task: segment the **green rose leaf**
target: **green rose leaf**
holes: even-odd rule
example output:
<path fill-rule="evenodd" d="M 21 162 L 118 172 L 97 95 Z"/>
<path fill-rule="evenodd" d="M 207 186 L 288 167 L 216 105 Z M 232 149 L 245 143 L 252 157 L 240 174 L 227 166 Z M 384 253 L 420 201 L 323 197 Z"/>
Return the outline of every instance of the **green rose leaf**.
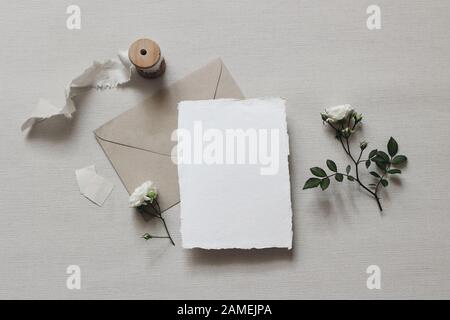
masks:
<path fill-rule="evenodd" d="M 314 168 L 310 168 L 311 173 L 315 176 L 320 177 L 326 177 L 327 175 L 326 173 L 322 168 L 318 167 L 312 167 Z"/>
<path fill-rule="evenodd" d="M 335 178 L 338 182 L 342 182 L 344 177 L 343 174 L 339 173 L 336 173 Z"/>
<path fill-rule="evenodd" d="M 378 178 L 380 178 L 380 176 L 377 172 L 373 171 L 371 171 L 370 174 L 375 177 Z"/>
<path fill-rule="evenodd" d="M 320 183 L 320 186 L 322 190 L 323 190 L 327 189 L 330 184 L 330 180 L 327 176 L 326 178 L 322 179 Z"/>
<path fill-rule="evenodd" d="M 371 164 L 371 160 L 367 160 L 365 163 L 366 168 L 369 168 Z"/>
<path fill-rule="evenodd" d="M 377 155 L 386 162 L 388 163 L 390 162 L 390 158 L 389 157 L 386 153 L 382 151 L 378 151 Z"/>
<path fill-rule="evenodd" d="M 378 168 L 379 168 L 384 171 L 386 171 L 387 165 L 387 163 L 383 161 L 375 161 L 376 164 Z"/>
<path fill-rule="evenodd" d="M 328 160 L 327 159 L 326 164 L 330 171 L 331 170 L 333 172 L 337 172 L 337 167 L 334 161 L 330 160 Z"/>
<path fill-rule="evenodd" d="M 314 188 L 319 186 L 321 182 L 321 179 L 317 178 L 309 178 L 305 183 L 303 190 L 311 188 Z"/>
<path fill-rule="evenodd" d="M 349 175 L 348 177 L 347 175 L 347 179 L 350 181 L 355 181 L 355 178 L 354 177 Z"/>
<path fill-rule="evenodd" d="M 396 155 L 398 151 L 398 145 L 394 138 L 392 137 L 390 137 L 390 138 L 387 145 L 388 151 L 390 156 L 392 157 Z"/>
<path fill-rule="evenodd" d="M 399 155 L 395 156 L 392 160 L 392 164 L 397 165 L 401 164 L 407 161 L 407 157 L 403 155 Z"/>
<path fill-rule="evenodd" d="M 387 171 L 389 174 L 401 174 L 401 170 L 399 169 L 391 169 Z"/>
<path fill-rule="evenodd" d="M 388 181 L 384 179 L 382 181 L 381 179 L 381 184 L 385 187 L 389 186 L 388 185 Z"/>
<path fill-rule="evenodd" d="M 385 162 L 384 158 L 383 158 L 380 156 L 377 155 L 371 159 L 371 161 L 378 162 Z"/>
<path fill-rule="evenodd" d="M 346 173 L 349 174 L 351 169 L 351 167 L 349 164 L 346 168 Z"/>
<path fill-rule="evenodd" d="M 378 152 L 378 151 L 379 150 L 376 149 L 372 150 L 369 154 L 369 159 L 370 159 L 376 156 Z"/>

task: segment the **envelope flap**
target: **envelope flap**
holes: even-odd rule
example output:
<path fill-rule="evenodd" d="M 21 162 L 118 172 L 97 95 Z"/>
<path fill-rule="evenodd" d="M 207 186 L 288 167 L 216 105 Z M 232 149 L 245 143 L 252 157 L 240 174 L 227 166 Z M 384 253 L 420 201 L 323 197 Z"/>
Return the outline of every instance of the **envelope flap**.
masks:
<path fill-rule="evenodd" d="M 100 139 L 122 145 L 170 156 L 171 151 L 176 142 L 171 140 L 172 133 L 177 127 L 177 104 L 182 100 L 196 100 L 213 99 L 219 92 L 220 96 L 240 98 L 232 95 L 237 93 L 242 94 L 226 70 L 226 74 L 222 75 L 223 64 L 220 59 L 216 59 L 202 68 L 192 73 L 170 86 L 159 91 L 144 101 L 139 105 L 127 111 L 103 125 L 95 131 L 96 136 Z M 231 81 L 231 84 L 219 84 L 224 81 Z"/>

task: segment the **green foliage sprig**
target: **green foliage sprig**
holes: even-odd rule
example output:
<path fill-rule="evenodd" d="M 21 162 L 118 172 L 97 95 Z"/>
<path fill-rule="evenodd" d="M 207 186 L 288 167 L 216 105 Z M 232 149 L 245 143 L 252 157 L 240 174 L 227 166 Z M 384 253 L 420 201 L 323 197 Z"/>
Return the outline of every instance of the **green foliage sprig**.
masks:
<path fill-rule="evenodd" d="M 336 138 L 351 161 L 351 164 L 346 166 L 345 172 L 340 172 L 336 164 L 333 160 L 326 160 L 326 167 L 332 172 L 328 173 L 320 167 L 309 168 L 314 177 L 309 178 L 305 183 L 303 189 L 307 189 L 319 187 L 324 191 L 329 187 L 332 176 L 338 182 L 342 182 L 345 177 L 348 181 L 358 183 L 362 188 L 376 200 L 380 211 L 383 210 L 381 204 L 379 194 L 382 187 L 387 188 L 389 184 L 389 180 L 391 176 L 398 175 L 402 173 L 399 167 L 405 165 L 407 161 L 407 156 L 398 154 L 399 147 L 397 141 L 391 136 L 387 143 L 387 153 L 381 150 L 375 149 L 371 150 L 365 160 L 363 154 L 369 144 L 365 141 L 360 142 L 359 147 L 359 153 L 357 157 L 352 154 L 350 139 L 361 124 L 363 118 L 361 114 L 356 113 L 348 104 L 331 108 L 321 114 L 322 120 L 333 128 L 336 134 Z M 363 164 L 367 171 L 372 177 L 373 181 L 366 185 L 361 179 L 360 165 Z M 352 165 L 354 169 L 352 173 Z"/>
<path fill-rule="evenodd" d="M 167 226 L 166 222 L 164 218 L 159 204 L 157 199 L 159 194 L 157 188 L 154 186 L 152 181 L 146 181 L 135 189 L 133 193 L 131 194 L 129 199 L 130 207 L 136 208 L 140 213 L 144 214 L 148 214 L 156 218 L 160 219 L 164 226 L 167 236 L 158 236 L 146 233 L 141 237 L 146 240 L 168 238 L 174 247 L 175 243 L 172 238 Z"/>

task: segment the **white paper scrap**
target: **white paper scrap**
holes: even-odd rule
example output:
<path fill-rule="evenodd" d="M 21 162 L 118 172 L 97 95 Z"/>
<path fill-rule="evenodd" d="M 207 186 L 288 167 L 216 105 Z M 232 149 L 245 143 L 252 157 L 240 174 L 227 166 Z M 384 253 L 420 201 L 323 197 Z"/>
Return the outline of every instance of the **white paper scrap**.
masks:
<path fill-rule="evenodd" d="M 28 119 L 22 124 L 21 129 L 23 131 L 33 126 L 36 122 L 50 118 L 59 115 L 63 115 L 69 118 L 77 110 L 73 100 L 74 97 L 90 88 L 103 89 L 115 88 L 119 85 L 127 83 L 130 79 L 133 66 L 129 59 L 126 51 L 120 51 L 118 54 L 118 59 L 110 59 L 102 63 L 94 61 L 93 64 L 70 82 L 65 91 L 65 100 L 60 106 L 56 106 L 46 99 L 40 98 L 36 107 L 30 115 Z"/>
<path fill-rule="evenodd" d="M 292 249 L 292 213 L 290 193 L 290 181 L 288 164 L 289 148 L 286 119 L 285 100 L 278 98 L 238 100 L 227 99 L 196 101 L 184 101 L 179 103 L 177 141 L 177 151 L 180 197 L 181 231 L 183 248 L 223 249 L 282 248 Z"/>
<path fill-rule="evenodd" d="M 113 184 L 101 176 L 96 173 L 95 167 L 96 166 L 92 165 L 75 171 L 77 181 L 81 194 L 99 206 L 102 206 L 105 201 L 110 194 L 113 188 Z"/>

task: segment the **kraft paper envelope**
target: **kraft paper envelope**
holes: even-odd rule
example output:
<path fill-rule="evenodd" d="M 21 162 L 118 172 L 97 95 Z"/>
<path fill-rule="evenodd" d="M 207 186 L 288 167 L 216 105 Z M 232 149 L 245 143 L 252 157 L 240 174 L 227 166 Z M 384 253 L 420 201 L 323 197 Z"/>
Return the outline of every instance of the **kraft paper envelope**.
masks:
<path fill-rule="evenodd" d="M 177 103 L 183 100 L 201 100 L 225 98 L 244 98 L 242 93 L 221 60 L 217 59 L 166 88 L 156 93 L 139 105 L 129 110 L 108 122 L 95 131 L 96 138 L 118 174 L 129 194 L 146 180 L 152 180 L 157 186 L 159 193 L 158 199 L 162 212 L 179 203 L 179 193 L 177 168 L 171 158 L 171 151 L 177 142 L 171 140 L 172 133 L 177 127 Z"/>

